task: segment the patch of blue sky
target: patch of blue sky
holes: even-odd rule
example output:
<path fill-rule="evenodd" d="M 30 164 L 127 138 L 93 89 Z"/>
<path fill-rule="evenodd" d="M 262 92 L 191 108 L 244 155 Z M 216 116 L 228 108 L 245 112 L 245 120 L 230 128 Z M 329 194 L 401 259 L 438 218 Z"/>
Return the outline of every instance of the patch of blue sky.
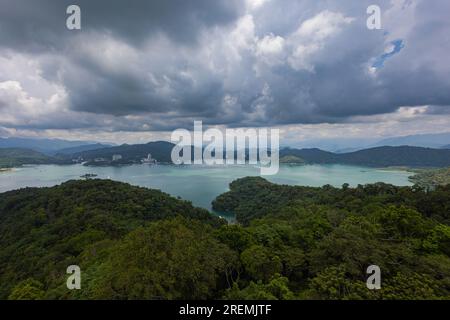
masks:
<path fill-rule="evenodd" d="M 377 68 L 378 69 L 383 67 L 386 60 L 398 53 L 405 47 L 404 41 L 400 39 L 398 40 L 393 41 L 390 43 L 394 46 L 393 47 L 389 52 L 386 52 L 380 56 L 376 58 L 372 66 L 373 68 Z"/>

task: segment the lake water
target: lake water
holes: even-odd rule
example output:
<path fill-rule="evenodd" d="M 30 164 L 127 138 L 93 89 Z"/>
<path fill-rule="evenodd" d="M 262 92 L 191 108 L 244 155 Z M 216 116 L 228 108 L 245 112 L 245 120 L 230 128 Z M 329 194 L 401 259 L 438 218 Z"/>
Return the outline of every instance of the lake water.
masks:
<path fill-rule="evenodd" d="M 80 176 L 89 173 L 97 174 L 99 178 L 109 179 L 126 182 L 135 185 L 157 189 L 190 201 L 197 206 L 211 210 L 211 201 L 220 194 L 227 191 L 229 183 L 238 178 L 249 176 L 259 176 L 259 168 L 247 165 L 243 166 L 186 166 L 152 165 L 136 165 L 120 167 L 87 167 L 80 165 L 59 166 L 55 165 L 39 165 L 37 166 L 28 166 L 0 173 L 0 192 L 29 187 L 53 186 L 72 179 L 80 179 Z M 355 186 L 361 184 L 383 182 L 401 186 L 413 185 L 408 180 L 410 172 L 399 170 L 390 170 L 340 165 L 314 165 L 296 166 L 282 165 L 277 175 L 264 177 L 268 180 L 277 183 L 293 185 L 314 186 L 321 186 L 328 184 L 338 187 L 345 183 Z"/>

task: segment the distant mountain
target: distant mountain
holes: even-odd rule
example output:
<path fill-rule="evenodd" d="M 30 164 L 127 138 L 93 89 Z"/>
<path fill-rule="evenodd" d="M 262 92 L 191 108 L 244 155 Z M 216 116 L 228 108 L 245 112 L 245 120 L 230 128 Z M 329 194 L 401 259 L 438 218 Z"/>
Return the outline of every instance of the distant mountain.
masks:
<path fill-rule="evenodd" d="M 321 150 L 316 148 L 308 149 L 301 149 L 285 148 L 280 151 L 280 158 L 282 163 L 331 164 L 344 164 L 377 167 L 402 166 L 415 167 L 450 167 L 450 149 L 439 149 L 405 146 L 393 147 L 385 146 L 344 153 L 335 153 Z M 129 145 L 125 144 L 120 146 L 110 147 L 102 147 L 98 149 L 78 152 L 71 154 L 59 154 L 53 157 L 32 150 L 14 148 L 0 149 L 0 166 L 16 166 L 24 164 L 41 164 L 48 163 L 63 164 L 72 163 L 72 159 L 79 158 L 97 165 L 110 165 L 114 155 L 121 155 L 120 159 L 112 164 L 125 164 L 138 163 L 149 154 L 160 163 L 172 163 L 171 154 L 174 144 L 168 142 L 160 141 L 145 144 Z"/>
<path fill-rule="evenodd" d="M 286 141 L 289 143 L 286 145 L 292 148 L 303 149 L 307 149 L 316 148 L 327 151 L 339 153 L 346 152 L 354 151 L 366 148 L 378 142 L 379 139 L 373 138 L 340 138 L 336 137 L 334 138 L 310 139 L 303 141 Z"/>
<path fill-rule="evenodd" d="M 441 149 L 450 149 L 450 144 L 448 145 L 442 146 Z"/>
<path fill-rule="evenodd" d="M 69 148 L 77 147 L 85 145 L 92 145 L 94 142 L 80 141 L 70 141 L 58 139 L 45 139 L 23 138 L 0 138 L 0 148 L 20 148 L 29 149 L 48 154 L 53 154 L 59 150 Z"/>
<path fill-rule="evenodd" d="M 0 148 L 0 168 L 9 167 L 15 167 L 20 166 L 24 164 L 45 164 L 51 162 L 52 159 L 48 156 L 39 152 L 32 150 L 28 149 L 12 148 Z"/>
<path fill-rule="evenodd" d="M 443 167 L 450 166 L 450 149 L 437 149 L 405 146 L 395 147 L 381 147 L 366 149 L 354 152 L 338 154 L 317 149 L 284 149 L 280 151 L 280 156 L 288 156 L 290 155 L 302 158 L 306 163 L 319 164 L 343 164 L 367 166 L 378 167 L 401 166 L 420 167 Z"/>
<path fill-rule="evenodd" d="M 151 154 L 153 159 L 155 159 L 159 162 L 166 163 L 171 163 L 171 151 L 175 145 L 171 143 L 163 141 L 156 142 L 150 142 L 146 144 L 142 144 L 130 145 L 126 144 L 119 146 L 98 149 L 75 153 L 70 155 L 72 157 L 82 157 L 86 161 L 92 161 L 99 158 L 111 160 L 114 155 L 121 155 L 124 161 L 139 161 Z"/>
<path fill-rule="evenodd" d="M 98 143 L 96 144 L 91 144 L 78 146 L 74 147 L 66 148 L 59 150 L 56 151 L 56 155 L 69 155 L 87 151 L 104 149 L 105 148 L 109 148 L 112 146 Z"/>
<path fill-rule="evenodd" d="M 304 141 L 287 141 L 289 146 L 299 149 L 312 148 L 318 148 L 322 150 L 338 153 L 347 153 L 365 149 L 383 146 L 402 146 L 406 145 L 411 146 L 435 148 L 441 148 L 450 144 L 450 132 L 445 133 L 414 135 L 387 138 L 383 139 L 369 138 L 341 138 L 339 137 L 319 139 L 311 139 Z"/>
<path fill-rule="evenodd" d="M 398 166 L 425 167 L 441 167 L 450 166 L 450 149 L 437 149 L 405 146 L 393 147 L 386 146 L 367 149 L 345 153 L 335 153 L 321 150 L 316 148 L 308 149 L 301 149 L 285 148 L 280 151 L 280 159 L 287 159 L 295 157 L 297 163 L 326 164 L 344 164 L 379 167 Z M 174 144 L 167 142 L 159 141 L 136 145 L 126 145 L 82 152 L 71 155 L 71 157 L 81 157 L 86 161 L 92 161 L 96 159 L 103 158 L 110 161 L 114 155 L 121 155 L 124 162 L 138 162 L 149 154 L 159 162 L 166 163 L 171 163 L 171 152 Z"/>
<path fill-rule="evenodd" d="M 372 147 L 381 146 L 413 146 L 420 147 L 439 148 L 450 143 L 450 132 L 445 133 L 433 134 L 412 135 L 400 137 L 396 137 L 384 139 L 372 145 Z"/>
<path fill-rule="evenodd" d="M 303 160 L 308 163 L 323 164 L 329 163 L 333 163 L 337 161 L 337 154 L 316 148 L 306 149 L 300 149 L 287 148 L 280 150 L 280 158 L 284 158 L 288 156 L 294 156 Z"/>
<path fill-rule="evenodd" d="M 338 155 L 339 160 L 347 164 L 352 164 L 383 167 L 390 166 L 435 167 L 443 167 L 450 166 L 450 150 L 437 149 L 406 146 L 401 146 L 397 147 L 382 147 L 367 149 L 345 154 Z"/>

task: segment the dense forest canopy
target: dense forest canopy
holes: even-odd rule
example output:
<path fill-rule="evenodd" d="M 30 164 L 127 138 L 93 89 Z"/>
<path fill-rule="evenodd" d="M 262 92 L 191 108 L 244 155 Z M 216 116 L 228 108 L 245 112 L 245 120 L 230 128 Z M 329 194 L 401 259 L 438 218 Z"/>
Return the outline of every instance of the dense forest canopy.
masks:
<path fill-rule="evenodd" d="M 431 192 L 419 187 L 397 187 L 381 183 L 351 188 L 347 185 L 337 188 L 326 186 L 319 188 L 277 185 L 257 177 L 235 180 L 230 186 L 230 191 L 218 197 L 213 203 L 216 210 L 236 213 L 239 224 L 229 224 L 203 210 L 161 192 L 106 180 L 71 181 L 52 188 L 31 188 L 0 194 L 0 299 L 284 299 L 450 299 L 450 186 L 440 186 Z M 66 286 L 66 267 L 72 264 L 79 265 L 82 271 L 82 290 L 68 290 Z M 367 269 L 369 265 L 379 265 L 382 273 L 382 290 L 366 289 Z"/>

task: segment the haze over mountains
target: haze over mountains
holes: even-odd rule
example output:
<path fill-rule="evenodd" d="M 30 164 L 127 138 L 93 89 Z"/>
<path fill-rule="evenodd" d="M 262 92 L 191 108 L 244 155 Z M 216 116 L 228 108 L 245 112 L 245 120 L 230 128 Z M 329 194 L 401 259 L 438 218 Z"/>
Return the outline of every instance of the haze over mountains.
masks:
<path fill-rule="evenodd" d="M 335 153 L 317 149 L 299 149 L 285 148 L 280 151 L 280 162 L 290 164 L 339 164 L 372 167 L 450 167 L 450 149 L 439 149 L 405 146 L 391 147 L 385 146 L 344 153 Z M 109 166 L 139 164 L 150 154 L 158 163 L 171 164 L 171 153 L 174 143 L 162 142 L 151 142 L 147 144 L 127 145 L 86 151 L 73 154 L 58 154 L 54 156 L 49 156 L 28 149 L 0 148 L 0 167 L 13 167 L 28 164 L 71 164 L 75 161 L 95 166 Z M 113 158 L 120 154 L 119 161 Z"/>
<path fill-rule="evenodd" d="M 396 166 L 419 167 L 443 167 L 450 166 L 450 149 L 437 149 L 408 146 L 383 146 L 345 153 L 334 153 L 317 149 L 293 149 L 287 148 L 280 151 L 280 157 L 296 157 L 309 164 L 338 164 L 355 165 L 373 167 L 389 167 Z"/>
<path fill-rule="evenodd" d="M 444 133 L 415 135 L 392 137 L 383 139 L 371 138 L 341 138 L 313 139 L 291 143 L 282 143 L 282 146 L 296 148 L 317 148 L 326 151 L 340 153 L 350 152 L 365 149 L 384 146 L 411 146 L 429 148 L 450 148 L 450 131 Z M 90 141 L 73 141 L 58 139 L 12 138 L 0 138 L 0 148 L 21 148 L 30 149 L 50 155 L 61 154 L 71 154 L 110 147 L 114 147 L 114 143 L 101 143 Z"/>
<path fill-rule="evenodd" d="M 103 146 L 110 146 L 113 144 L 97 144 L 96 142 L 86 141 L 73 141 L 58 139 L 17 138 L 13 137 L 10 137 L 8 138 L 0 138 L 0 148 L 20 148 L 29 149 L 50 155 L 58 153 L 74 153 L 74 152 L 86 150 L 87 146 L 90 146 L 97 149 Z M 77 148 L 81 147 L 82 145 L 84 148 L 78 150 L 76 149 L 70 150 L 70 148 Z"/>
<path fill-rule="evenodd" d="M 438 134 L 433 134 L 413 135 L 400 137 L 396 137 L 384 139 L 376 143 L 375 146 L 398 146 L 405 145 L 421 147 L 439 148 L 449 144 L 450 140 L 450 133 L 440 133 Z"/>
<path fill-rule="evenodd" d="M 381 139 L 373 138 L 350 138 L 314 139 L 291 144 L 290 147 L 301 148 L 317 148 L 328 151 L 340 153 L 349 152 L 375 147 L 388 146 L 402 146 L 406 145 L 410 146 L 432 148 L 450 148 L 450 132 L 445 132 L 446 133 L 412 135 L 393 137 Z"/>
<path fill-rule="evenodd" d="M 439 167 L 450 166 L 450 133 L 441 133 L 437 134 L 415 135 L 389 138 L 380 140 L 372 139 L 318 139 L 305 142 L 299 142 L 300 146 L 281 148 L 280 153 L 281 162 L 289 163 L 322 164 L 343 164 L 382 167 L 395 166 L 428 167 Z M 70 141 L 58 139 L 7 138 L 0 138 L 0 150 L 2 167 L 27 164 L 70 164 L 74 158 L 94 163 L 99 159 L 104 159 L 104 164 L 114 164 L 119 165 L 139 163 L 150 154 L 158 163 L 171 163 L 171 151 L 174 144 L 164 141 L 151 142 L 144 144 L 125 144 L 118 146 L 87 141 Z M 116 155 L 121 155 L 121 162 L 112 163 L 112 158 Z"/>

